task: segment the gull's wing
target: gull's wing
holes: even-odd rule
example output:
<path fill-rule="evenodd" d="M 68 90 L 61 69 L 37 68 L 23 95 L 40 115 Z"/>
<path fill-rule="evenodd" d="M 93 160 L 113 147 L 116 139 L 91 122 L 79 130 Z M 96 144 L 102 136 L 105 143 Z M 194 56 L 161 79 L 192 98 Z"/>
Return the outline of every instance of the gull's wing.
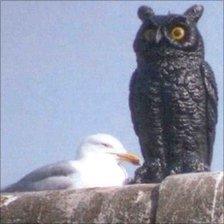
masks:
<path fill-rule="evenodd" d="M 43 180 L 43 179 L 55 176 L 67 176 L 72 174 L 75 172 L 75 168 L 71 165 L 71 161 L 64 161 L 60 162 L 44 166 L 40 168 L 35 170 L 23 177 L 20 181 L 36 182 L 37 181 Z"/>
<path fill-rule="evenodd" d="M 2 192 L 28 191 L 52 190 L 58 189 L 62 189 L 74 187 L 75 180 L 76 174 L 76 170 L 74 166 L 72 161 L 62 161 L 64 162 L 60 162 L 42 167 L 33 171 L 22 178 L 20 181 L 5 188 Z"/>

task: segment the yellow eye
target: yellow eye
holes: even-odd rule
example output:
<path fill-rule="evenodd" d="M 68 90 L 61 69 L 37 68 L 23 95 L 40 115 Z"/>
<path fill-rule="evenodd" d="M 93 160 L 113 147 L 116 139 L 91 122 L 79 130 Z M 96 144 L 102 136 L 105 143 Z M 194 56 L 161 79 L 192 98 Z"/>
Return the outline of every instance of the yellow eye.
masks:
<path fill-rule="evenodd" d="M 183 28 L 179 26 L 175 27 L 172 29 L 170 34 L 171 34 L 172 39 L 177 40 L 178 41 L 183 39 L 185 35 L 185 31 L 184 28 Z"/>

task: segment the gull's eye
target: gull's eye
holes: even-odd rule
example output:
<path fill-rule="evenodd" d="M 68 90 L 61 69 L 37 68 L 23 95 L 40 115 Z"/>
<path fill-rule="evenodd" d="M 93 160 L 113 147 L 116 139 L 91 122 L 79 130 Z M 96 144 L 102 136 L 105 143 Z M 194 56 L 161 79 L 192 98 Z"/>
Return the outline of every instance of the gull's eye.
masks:
<path fill-rule="evenodd" d="M 143 34 L 143 37 L 148 41 L 153 41 L 155 39 L 156 31 L 152 29 L 150 29 L 146 30 Z"/>
<path fill-rule="evenodd" d="M 170 34 L 171 38 L 178 41 L 182 40 L 185 36 L 185 32 L 186 33 L 184 28 L 180 26 L 175 26 L 177 27 L 172 28 L 170 32 Z"/>
<path fill-rule="evenodd" d="M 101 143 L 104 147 L 111 148 L 112 148 L 112 145 L 105 143 Z"/>

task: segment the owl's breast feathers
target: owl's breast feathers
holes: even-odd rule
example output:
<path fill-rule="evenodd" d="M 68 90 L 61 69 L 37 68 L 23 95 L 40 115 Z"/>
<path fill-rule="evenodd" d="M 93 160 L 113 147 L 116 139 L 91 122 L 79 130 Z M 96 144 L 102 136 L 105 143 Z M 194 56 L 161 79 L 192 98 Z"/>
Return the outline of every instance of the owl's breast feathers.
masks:
<path fill-rule="evenodd" d="M 200 144 L 201 151 L 208 149 L 207 163 L 210 165 L 212 156 L 212 148 L 214 141 L 215 131 L 215 127 L 217 120 L 217 90 L 213 72 L 206 62 L 198 61 L 194 61 L 187 59 L 189 60 L 161 61 L 152 64 L 148 63 L 143 66 L 138 66 L 137 70 L 134 73 L 130 85 L 130 91 L 129 102 L 133 124 L 137 135 L 144 135 L 152 124 L 153 126 L 155 114 L 160 115 L 163 123 L 166 127 L 164 130 L 172 126 L 173 128 L 177 129 L 187 137 L 189 132 L 195 140 L 196 138 L 198 148 Z"/>

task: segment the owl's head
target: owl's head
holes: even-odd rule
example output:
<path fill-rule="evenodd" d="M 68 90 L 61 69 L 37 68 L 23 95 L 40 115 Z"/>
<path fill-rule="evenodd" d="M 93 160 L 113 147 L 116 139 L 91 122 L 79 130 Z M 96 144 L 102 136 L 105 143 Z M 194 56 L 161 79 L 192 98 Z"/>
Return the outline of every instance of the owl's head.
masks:
<path fill-rule="evenodd" d="M 136 38 L 134 42 L 134 49 L 137 54 L 144 57 L 157 56 L 165 55 L 178 56 L 193 52 L 201 57 L 204 53 L 203 48 L 204 50 L 202 38 L 197 28 L 197 23 L 202 15 L 203 11 L 203 6 L 199 5 L 194 5 L 187 10 L 181 15 L 177 14 L 159 15 L 155 15 L 152 9 L 146 6 L 141 6 L 138 11 L 138 16 L 141 20 L 142 24 L 137 34 Z"/>

